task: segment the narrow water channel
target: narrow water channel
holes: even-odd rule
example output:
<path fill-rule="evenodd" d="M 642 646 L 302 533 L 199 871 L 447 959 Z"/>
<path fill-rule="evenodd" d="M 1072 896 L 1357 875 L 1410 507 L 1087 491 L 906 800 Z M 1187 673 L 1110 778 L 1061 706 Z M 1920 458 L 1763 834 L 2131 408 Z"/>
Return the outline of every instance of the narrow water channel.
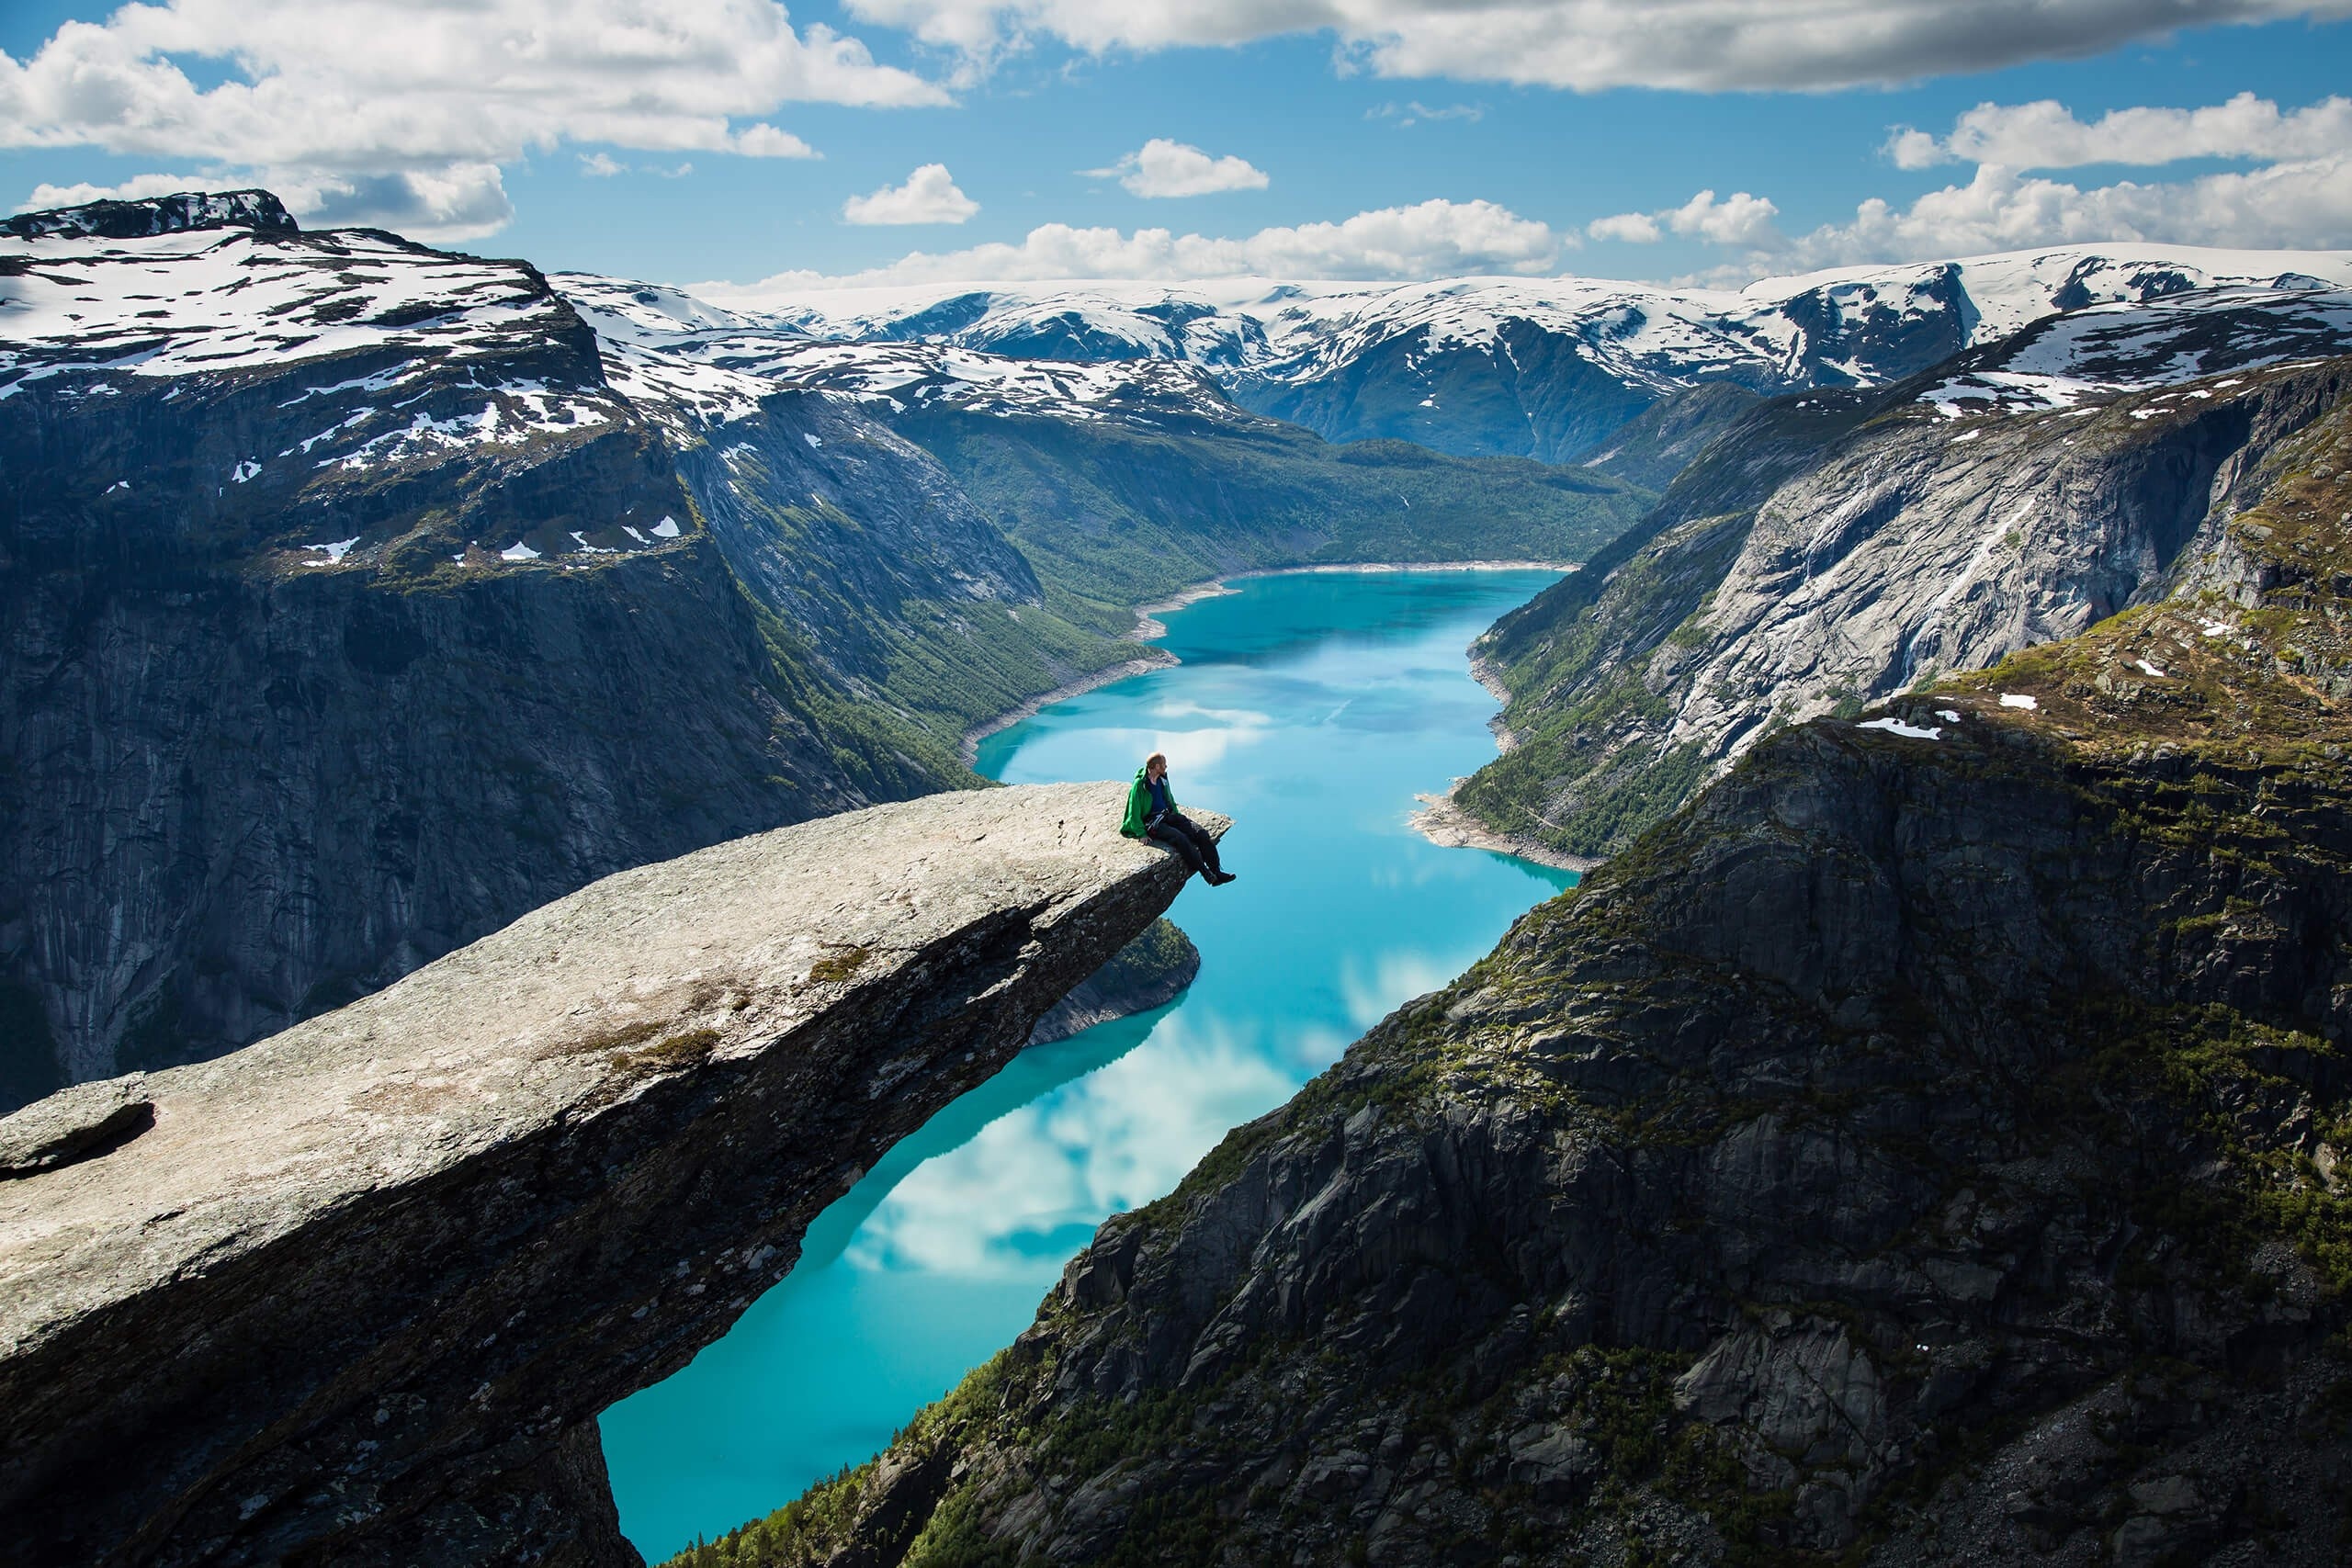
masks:
<path fill-rule="evenodd" d="M 1550 572 L 1306 573 L 1250 580 L 1166 616 L 1166 644 L 1183 662 L 1061 702 L 983 743 L 979 771 L 1010 784 L 1127 777 L 1151 750 L 1168 752 L 1179 802 L 1233 815 L 1225 862 L 1240 878 L 1221 889 L 1192 882 L 1170 912 L 1204 953 L 1200 979 L 1170 1006 L 1030 1051 L 900 1145 L 812 1225 L 796 1270 L 681 1373 L 607 1411 L 601 1427 L 624 1530 L 650 1562 L 783 1505 L 814 1481 L 872 1456 L 907 1418 L 1027 1326 L 1044 1293 L 1104 1217 L 1162 1196 L 1229 1128 L 1279 1105 L 1397 1003 L 1445 982 L 1490 948 L 1516 915 L 1573 882 L 1573 874 L 1481 851 L 1435 848 L 1407 824 L 1416 796 L 1490 759 L 1493 699 L 1468 676 L 1464 649 L 1493 620 L 1555 580 Z"/>

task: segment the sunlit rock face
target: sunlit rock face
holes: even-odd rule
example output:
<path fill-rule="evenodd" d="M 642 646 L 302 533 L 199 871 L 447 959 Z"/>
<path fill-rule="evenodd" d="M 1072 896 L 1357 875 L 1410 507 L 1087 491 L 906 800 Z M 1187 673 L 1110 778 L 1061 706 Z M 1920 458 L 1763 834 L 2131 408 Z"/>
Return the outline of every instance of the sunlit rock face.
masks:
<path fill-rule="evenodd" d="M 1726 412 L 1729 423 L 1645 519 L 1567 581 L 1498 623 L 1476 653 L 1512 694 L 1504 719 L 1520 745 L 1462 785 L 1456 799 L 1488 826 L 1577 855 L 1617 851 L 1779 727 L 1880 701 L 1939 675 L 1984 668 L 2025 647 L 2073 636 L 2116 611 L 2158 599 L 2230 517 L 2263 495 L 2274 455 L 2352 387 L 2352 292 L 2246 288 L 2179 292 L 2145 304 L 2099 306 L 2043 321 L 1883 390 L 1813 392 Z"/>
<path fill-rule="evenodd" d="M 774 831 L 605 879 L 444 958 L 374 996 L 214 1062 L 72 1090 L 0 1121 L 0 1531 L 24 1563 L 634 1562 L 615 1524 L 593 1423 L 607 1404 L 674 1371 L 792 1267 L 805 1225 L 890 1144 L 1018 1051 L 1040 1015 L 1155 920 L 1184 882 L 1181 863 L 1118 833 L 1124 784 L 1034 786 L 942 795 Z"/>

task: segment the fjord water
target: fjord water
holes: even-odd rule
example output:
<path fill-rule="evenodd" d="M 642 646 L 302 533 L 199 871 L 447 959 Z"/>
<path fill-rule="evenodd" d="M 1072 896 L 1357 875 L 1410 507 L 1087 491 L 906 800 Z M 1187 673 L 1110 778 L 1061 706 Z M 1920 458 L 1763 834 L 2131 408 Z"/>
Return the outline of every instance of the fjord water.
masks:
<path fill-rule="evenodd" d="M 909 1416 L 1027 1327 L 1041 1297 L 1104 1217 L 1162 1196 L 1230 1128 L 1279 1105 L 1396 1004 L 1447 981 L 1490 948 L 1516 915 L 1574 881 L 1572 874 L 1482 851 L 1436 848 L 1407 824 L 1418 793 L 1439 790 L 1492 757 L 1492 698 L 1468 676 L 1464 649 L 1480 630 L 1556 579 L 1542 571 L 1301 573 L 1250 580 L 1165 616 L 1165 644 L 1182 662 L 1057 703 L 982 743 L 979 771 L 1010 784 L 1128 777 L 1149 750 L 1167 751 L 1179 803 L 1231 814 L 1225 862 L 1240 878 L 1222 889 L 1192 881 L 1170 912 L 1203 953 L 1199 980 L 1170 1006 L 1029 1051 L 897 1147 L 810 1227 L 797 1269 L 680 1374 L 605 1413 L 603 1435 L 624 1531 L 651 1561 L 776 1507 L 819 1479 L 876 1453 Z"/>

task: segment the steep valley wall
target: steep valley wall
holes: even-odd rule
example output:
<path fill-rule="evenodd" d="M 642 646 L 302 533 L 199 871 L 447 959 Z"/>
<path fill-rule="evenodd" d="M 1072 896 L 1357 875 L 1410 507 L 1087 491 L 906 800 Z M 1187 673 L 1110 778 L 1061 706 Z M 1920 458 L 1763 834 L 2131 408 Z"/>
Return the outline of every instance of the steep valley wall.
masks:
<path fill-rule="evenodd" d="M 2167 597 L 1881 706 L 1781 731 L 1568 894 L 1535 909 L 1464 976 L 1388 1017 L 1286 1108 L 1231 1134 L 1170 1197 L 1105 1224 L 1014 1345 L 910 1424 L 877 1461 L 681 1560 L 695 1568 L 980 1564 L 1454 1563 L 2291 1564 L 2340 1563 L 2352 1488 L 2352 403 L 2279 441 L 2258 502 L 2218 524 Z"/>
<path fill-rule="evenodd" d="M 1816 393 L 1764 406 L 1735 423 L 1670 489 L 1654 513 L 1577 574 L 1500 623 L 1476 650 L 1512 694 L 1504 716 L 1517 745 L 1461 786 L 1455 798 L 1493 830 L 1531 838 L 1555 852 L 1593 856 L 1622 848 L 1775 728 L 1884 699 L 1943 673 L 1983 668 L 2029 645 L 2070 637 L 2121 608 L 2164 596 L 2179 566 L 2212 544 L 2222 523 L 2262 496 L 2275 452 L 2338 403 L 2352 385 L 2352 361 L 2339 357 L 2215 377 L 2086 406 L 1949 419 L 1915 401 L 1924 382 L 1876 393 Z"/>

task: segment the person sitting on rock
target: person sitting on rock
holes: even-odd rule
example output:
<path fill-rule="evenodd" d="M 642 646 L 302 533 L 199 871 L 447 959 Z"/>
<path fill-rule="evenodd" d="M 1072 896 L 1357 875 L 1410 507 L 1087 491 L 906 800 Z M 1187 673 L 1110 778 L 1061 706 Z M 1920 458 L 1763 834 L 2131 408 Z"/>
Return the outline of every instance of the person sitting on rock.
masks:
<path fill-rule="evenodd" d="M 1148 838 L 1168 846 L 1210 886 L 1221 886 L 1235 880 L 1235 874 L 1222 870 L 1216 839 L 1178 809 L 1168 777 L 1168 761 L 1163 753 L 1155 752 L 1139 767 L 1130 790 L 1121 831 L 1130 838 Z"/>

